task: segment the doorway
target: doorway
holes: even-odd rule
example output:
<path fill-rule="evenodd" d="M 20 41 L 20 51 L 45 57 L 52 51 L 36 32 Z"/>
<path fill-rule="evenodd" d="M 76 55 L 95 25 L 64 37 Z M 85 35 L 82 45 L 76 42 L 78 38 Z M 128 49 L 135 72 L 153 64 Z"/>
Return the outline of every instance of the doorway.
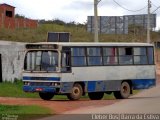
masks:
<path fill-rule="evenodd" d="M 0 56 L 0 84 L 2 81 L 2 64 L 1 53 Z"/>

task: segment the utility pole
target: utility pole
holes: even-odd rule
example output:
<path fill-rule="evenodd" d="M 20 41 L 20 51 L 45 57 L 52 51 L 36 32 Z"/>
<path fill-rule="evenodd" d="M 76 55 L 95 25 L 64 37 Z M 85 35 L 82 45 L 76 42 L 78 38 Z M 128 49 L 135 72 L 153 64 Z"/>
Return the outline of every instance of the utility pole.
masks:
<path fill-rule="evenodd" d="M 96 0 L 94 0 L 94 42 L 98 42 L 99 41 L 98 38 L 98 12 L 97 8 L 98 4 L 100 1 Z"/>
<path fill-rule="evenodd" d="M 151 2 L 152 1 L 148 0 L 148 12 L 147 25 L 147 43 L 150 43 L 151 42 L 150 37 L 150 14 Z"/>

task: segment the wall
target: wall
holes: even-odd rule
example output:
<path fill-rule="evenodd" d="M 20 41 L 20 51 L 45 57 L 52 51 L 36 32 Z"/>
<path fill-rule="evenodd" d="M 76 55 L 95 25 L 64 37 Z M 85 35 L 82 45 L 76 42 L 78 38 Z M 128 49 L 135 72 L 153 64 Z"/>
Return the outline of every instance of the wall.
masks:
<path fill-rule="evenodd" d="M 37 28 L 38 24 L 38 21 L 36 20 L 27 19 L 19 18 L 15 18 L 5 17 L 5 18 L 4 20 L 1 16 L 0 19 L 0 28 L 4 28 L 3 27 L 8 29 L 23 28 Z"/>
<path fill-rule="evenodd" d="M 2 59 L 2 75 L 3 81 L 12 81 L 12 82 L 16 79 L 22 79 L 23 62 L 24 58 L 25 43 L 12 42 L 0 41 L 0 52 Z"/>
<path fill-rule="evenodd" d="M 15 21 L 15 28 L 36 28 L 38 25 L 38 21 L 36 20 L 28 19 L 24 18 L 26 19 L 20 18 L 15 18 L 14 23 Z"/>
<path fill-rule="evenodd" d="M 99 33 L 108 34 L 128 34 L 129 32 L 129 30 L 135 31 L 136 26 L 140 26 L 141 28 L 147 28 L 147 14 L 142 14 L 138 15 L 132 15 L 116 16 L 98 16 L 98 21 Z M 93 33 L 94 31 L 94 16 L 88 16 L 87 25 L 87 31 Z M 150 17 L 151 17 L 150 20 L 150 26 L 153 30 L 156 26 L 156 14 L 151 14 Z M 133 24 L 134 28 L 130 28 Z M 141 30 L 143 31 L 145 29 Z"/>

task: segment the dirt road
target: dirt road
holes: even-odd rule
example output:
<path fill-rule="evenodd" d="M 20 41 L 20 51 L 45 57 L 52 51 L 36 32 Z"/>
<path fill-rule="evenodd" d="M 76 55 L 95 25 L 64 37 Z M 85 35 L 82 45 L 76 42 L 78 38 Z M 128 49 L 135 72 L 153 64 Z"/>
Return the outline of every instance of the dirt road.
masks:
<path fill-rule="evenodd" d="M 119 100 L 99 100 L 101 101 L 95 100 L 93 101 L 88 99 L 87 101 L 86 99 L 84 100 L 82 99 L 78 101 L 61 100 L 57 100 L 45 101 L 40 99 L 39 97 L 39 99 L 35 98 L 37 99 L 23 98 L 14 98 L 4 97 L 0 97 L 0 104 L 15 105 L 37 105 L 47 107 L 51 109 L 52 111 L 52 113 L 61 114 L 61 113 L 75 109 L 82 108 L 87 106 L 91 106 L 95 105 L 100 107 L 101 106 L 110 105 L 116 102 L 121 101 Z"/>
<path fill-rule="evenodd" d="M 132 96 L 128 99 L 123 100 L 112 105 L 105 106 L 101 107 L 97 107 L 91 106 L 93 107 L 87 107 L 80 109 L 75 110 L 64 113 L 67 114 L 84 114 L 89 113 L 87 114 L 102 113 L 100 114 L 107 113 L 115 113 L 113 114 L 128 113 L 130 114 L 143 113 L 141 114 L 145 113 L 145 114 L 149 113 L 160 114 L 160 91 L 159 93 L 160 88 L 160 84 L 155 87 L 150 89 L 145 90 L 141 92 L 136 95 Z"/>

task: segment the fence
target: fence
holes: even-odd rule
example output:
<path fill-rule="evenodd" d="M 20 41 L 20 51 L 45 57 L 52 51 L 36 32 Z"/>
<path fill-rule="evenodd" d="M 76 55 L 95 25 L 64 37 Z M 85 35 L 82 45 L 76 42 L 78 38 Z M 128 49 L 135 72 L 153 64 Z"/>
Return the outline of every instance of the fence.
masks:
<path fill-rule="evenodd" d="M 6 17 L 8 16 L 3 17 L 3 13 L 0 17 L 0 28 L 6 28 L 10 29 L 21 28 L 37 28 L 38 24 L 38 22 L 39 21 L 30 19 L 24 18 L 14 18 Z"/>
<path fill-rule="evenodd" d="M 155 53 L 155 59 L 156 63 L 160 63 L 160 48 L 156 48 Z"/>

